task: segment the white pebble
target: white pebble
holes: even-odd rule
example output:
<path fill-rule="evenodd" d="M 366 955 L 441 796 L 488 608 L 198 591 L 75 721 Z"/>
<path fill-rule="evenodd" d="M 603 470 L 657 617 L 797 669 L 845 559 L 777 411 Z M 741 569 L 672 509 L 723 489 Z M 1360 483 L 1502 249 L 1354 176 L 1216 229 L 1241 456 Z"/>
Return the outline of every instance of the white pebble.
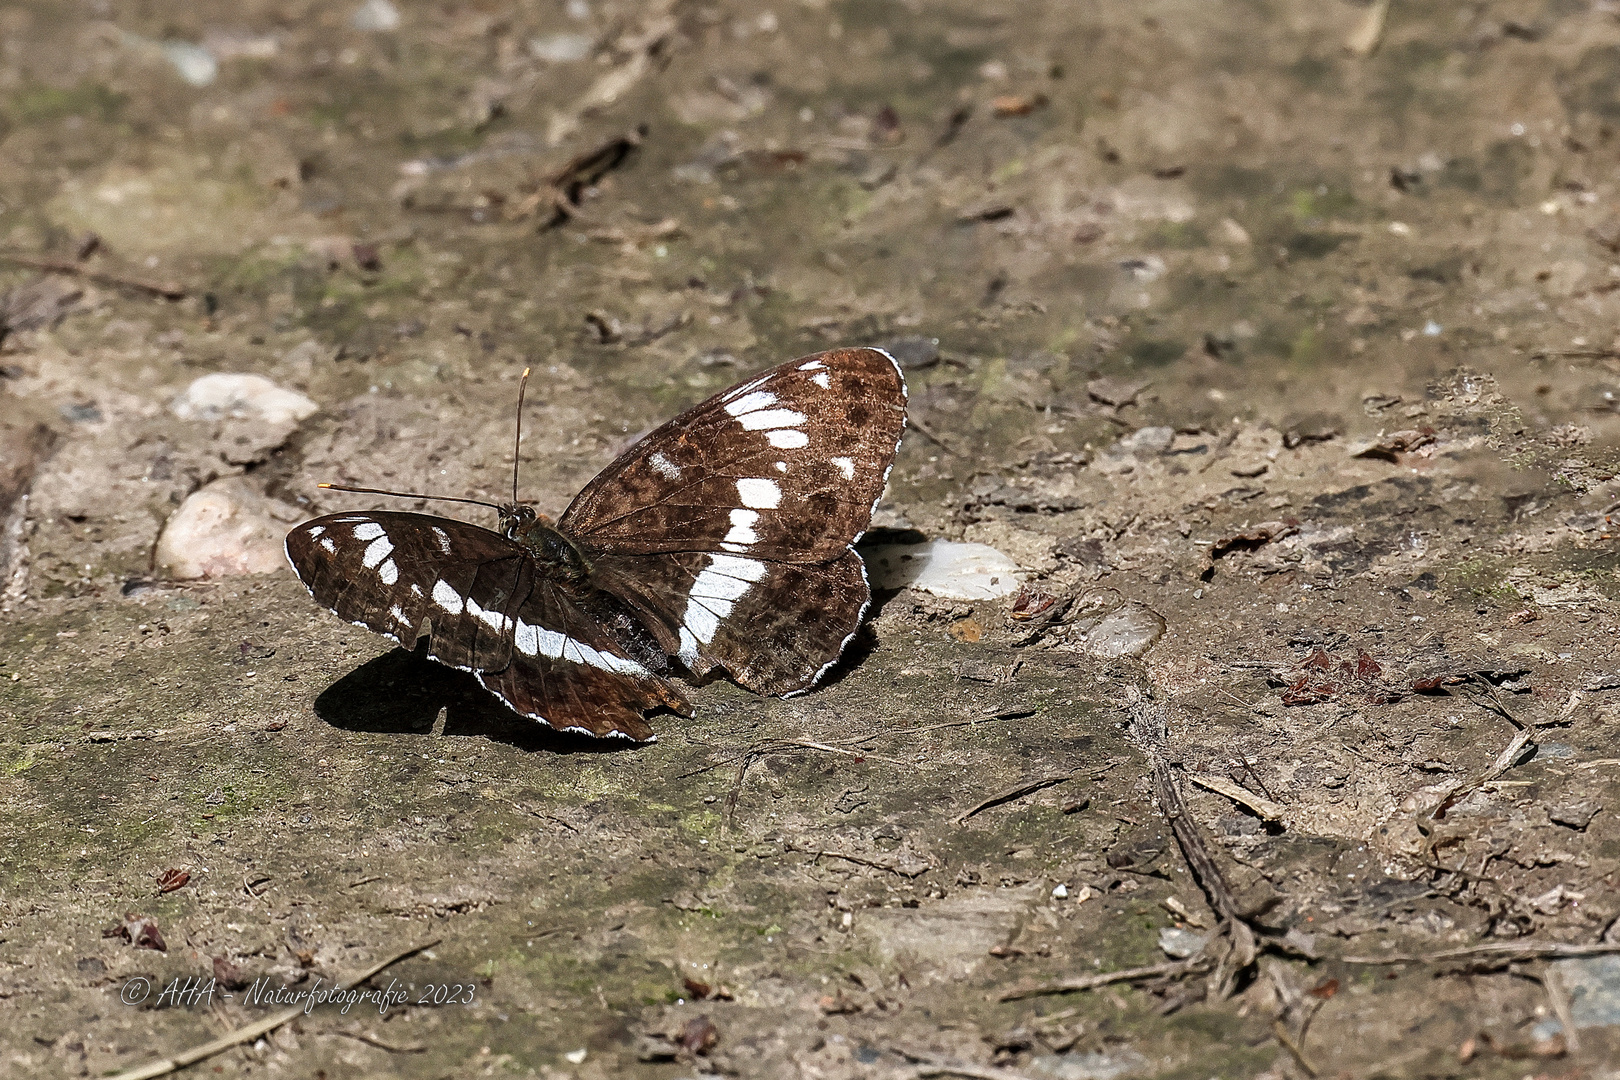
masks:
<path fill-rule="evenodd" d="M 274 572 L 286 567 L 283 545 L 287 524 L 301 516 L 297 509 L 276 502 L 249 488 L 239 477 L 228 477 L 191 494 L 166 523 L 156 548 L 156 565 L 172 579 L 214 578 Z"/>
<path fill-rule="evenodd" d="M 351 19 L 351 25 L 355 30 L 375 32 L 396 30 L 399 26 L 401 19 L 399 11 L 390 0 L 367 0 L 354 13 Z"/>
<path fill-rule="evenodd" d="M 1165 620 L 1150 608 L 1137 603 L 1127 603 L 1104 617 L 1085 634 L 1085 651 L 1100 658 L 1139 657 L 1145 655 L 1167 630 Z"/>
<path fill-rule="evenodd" d="M 969 600 L 987 600 L 1011 594 L 1020 587 L 1020 567 L 1003 553 L 987 545 L 937 540 L 915 545 L 881 545 L 862 551 L 876 589 L 914 588 L 946 599 Z"/>
<path fill-rule="evenodd" d="M 238 373 L 213 373 L 194 380 L 173 406 L 174 413 L 184 419 L 214 420 L 227 418 L 260 420 L 273 424 L 301 421 L 318 410 L 316 403 L 302 394 L 282 388 L 263 376 Z"/>

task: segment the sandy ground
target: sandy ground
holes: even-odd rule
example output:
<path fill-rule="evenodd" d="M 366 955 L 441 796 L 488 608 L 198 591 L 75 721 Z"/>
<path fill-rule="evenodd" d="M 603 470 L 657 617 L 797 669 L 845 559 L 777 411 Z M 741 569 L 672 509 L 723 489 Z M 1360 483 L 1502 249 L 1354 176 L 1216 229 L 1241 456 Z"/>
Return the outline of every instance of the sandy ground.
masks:
<path fill-rule="evenodd" d="M 98 1076 L 183 1050 L 271 1014 L 265 991 L 309 992 L 428 941 L 367 985 L 404 995 L 313 1012 L 192 1068 L 222 1076 L 862 1077 L 1613 1077 L 1620 1054 L 1620 859 L 1615 460 L 1620 442 L 1620 12 L 1612 2 L 1257 3 L 411 2 L 0 3 L 0 251 L 0 359 L 0 1072 L 13 1077 Z M 722 682 L 695 689 L 695 718 L 660 717 L 655 745 L 611 749 L 534 730 L 467 680 L 320 611 L 286 570 L 176 582 L 158 563 L 158 535 L 193 492 L 226 490 L 261 533 L 367 501 L 315 489 L 326 480 L 497 498 L 506 484 L 517 373 L 536 368 L 521 464 L 525 495 L 553 514 L 633 436 L 754 370 L 822 347 L 906 340 L 912 421 L 877 520 L 895 533 L 995 545 L 1056 603 L 1036 620 L 907 590 L 887 594 L 832 683 L 793 701 L 763 700 Z M 304 419 L 178 417 L 173 403 L 211 372 L 258 373 L 318 406 Z M 1103 630 L 1121 620 L 1165 634 L 1141 657 Z"/>

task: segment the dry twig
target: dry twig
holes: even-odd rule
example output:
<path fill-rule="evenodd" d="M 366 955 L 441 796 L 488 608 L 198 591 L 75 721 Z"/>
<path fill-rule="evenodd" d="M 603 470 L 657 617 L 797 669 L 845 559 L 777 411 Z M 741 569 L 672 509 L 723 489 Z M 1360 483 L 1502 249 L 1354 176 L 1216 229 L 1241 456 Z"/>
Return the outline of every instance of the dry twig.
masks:
<path fill-rule="evenodd" d="M 1287 810 L 1276 802 L 1254 794 L 1228 778 L 1210 774 L 1194 774 L 1187 777 L 1192 783 L 1222 795 L 1252 810 L 1265 821 L 1281 822 Z"/>
<path fill-rule="evenodd" d="M 1236 898 L 1203 838 L 1202 834 L 1188 814 L 1165 754 L 1168 726 L 1164 708 L 1139 699 L 1132 704 L 1131 736 L 1148 757 L 1160 812 L 1169 823 L 1186 862 L 1221 920 L 1199 956 L 1216 959 L 1216 991 L 1220 997 L 1230 997 L 1240 973 L 1254 964 L 1257 952 L 1254 932 L 1240 913 Z"/>
<path fill-rule="evenodd" d="M 892 1051 L 919 1066 L 913 1074 L 917 1077 L 943 1076 L 947 1075 L 967 1077 L 973 1080 L 1026 1080 L 1022 1075 L 1002 1068 L 988 1068 L 956 1061 L 950 1061 L 899 1046 L 891 1046 Z"/>
<path fill-rule="evenodd" d="M 1550 1008 L 1561 1025 L 1565 1043 L 1566 1052 L 1572 1055 L 1579 1053 L 1580 1045 L 1568 992 L 1556 968 L 1549 963 L 1543 963 L 1537 975 L 1548 995 Z"/>
<path fill-rule="evenodd" d="M 392 1053 L 424 1053 L 428 1048 L 426 1043 L 415 1043 L 407 1045 L 397 1045 L 391 1044 L 370 1033 L 362 1031 L 352 1031 L 340 1029 L 330 1029 L 329 1034 L 341 1036 L 353 1039 Z"/>
<path fill-rule="evenodd" d="M 1072 773 L 1045 777 L 1034 781 L 1021 784 L 999 794 L 989 797 L 956 817 L 955 824 L 960 825 L 970 818 L 985 810 L 1011 802 L 1049 787 L 1067 782 L 1073 778 Z"/>
<path fill-rule="evenodd" d="M 784 843 L 784 851 L 812 855 L 813 861 L 823 857 L 832 858 L 892 873 L 902 877 L 913 878 L 932 868 L 930 863 L 919 861 L 914 872 L 903 869 L 893 864 L 870 859 L 860 856 L 828 849 L 794 848 L 790 843 Z"/>
<path fill-rule="evenodd" d="M 178 284 L 154 282 L 94 269 L 78 262 L 48 259 L 18 254 L 0 252 L 0 261 L 27 268 L 79 277 L 101 284 L 137 290 L 169 300 L 179 300 L 187 297 L 187 290 Z"/>
<path fill-rule="evenodd" d="M 299 1003 L 213 1040 L 177 1054 L 116 1075 L 110 1080 L 147 1080 L 174 1072 L 236 1046 L 251 1042 L 305 1013 L 305 1004 Z M 391 966 L 438 944 L 440 938 L 408 948 L 335 985 L 335 990 L 347 990 L 359 985 Z"/>
<path fill-rule="evenodd" d="M 1005 1002 L 1049 995 L 1089 990 L 1124 982 L 1141 982 L 1159 979 L 1177 979 L 1190 975 L 1207 973 L 1213 964 L 1204 957 L 1200 956 L 1185 960 L 1180 960 L 1016 988 L 994 996 L 993 1000 Z"/>
<path fill-rule="evenodd" d="M 1342 963 L 1362 965 L 1383 965 L 1399 963 L 1443 963 L 1447 961 L 1486 958 L 1503 964 L 1520 961 L 1578 958 L 1592 956 L 1620 954 L 1620 943 L 1583 945 L 1562 943 L 1531 943 L 1504 942 L 1466 947 L 1427 954 L 1391 954 L 1387 956 L 1346 956 L 1330 958 Z"/>

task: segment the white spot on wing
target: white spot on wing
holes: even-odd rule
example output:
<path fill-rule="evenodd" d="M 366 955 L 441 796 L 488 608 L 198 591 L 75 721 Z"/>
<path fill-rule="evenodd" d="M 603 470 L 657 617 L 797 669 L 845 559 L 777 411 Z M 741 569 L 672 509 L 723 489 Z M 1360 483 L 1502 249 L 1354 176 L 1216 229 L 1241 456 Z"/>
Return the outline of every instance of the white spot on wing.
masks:
<path fill-rule="evenodd" d="M 448 534 L 442 529 L 433 525 L 432 530 L 438 542 L 442 554 L 448 555 L 451 551 L 451 543 Z"/>
<path fill-rule="evenodd" d="M 705 606 L 689 600 L 684 619 L 687 627 L 696 640 L 705 644 L 711 642 L 718 628 L 718 615 Z M 729 603 L 726 607 L 726 613 L 729 614 L 730 607 Z"/>
<path fill-rule="evenodd" d="M 331 537 L 325 537 L 319 540 L 319 545 L 330 553 L 335 553 L 335 543 Z"/>
<path fill-rule="evenodd" d="M 785 462 L 781 461 L 774 462 L 774 467 L 780 472 L 785 473 L 787 470 L 787 466 Z"/>
<path fill-rule="evenodd" d="M 777 403 L 777 396 L 767 391 L 755 391 L 725 405 L 725 411 L 734 417 L 765 409 Z"/>
<path fill-rule="evenodd" d="M 734 603 L 748 592 L 753 584 L 763 577 L 768 567 L 762 561 L 725 554 L 710 555 L 710 563 L 697 577 L 688 595 L 688 602 L 682 621 L 696 642 L 710 643 L 717 631 L 719 620 L 731 614 Z M 682 657 L 685 662 L 686 631 L 682 630 Z"/>
<path fill-rule="evenodd" d="M 831 463 L 837 468 L 846 480 L 853 480 L 855 472 L 854 464 L 851 458 L 845 457 L 836 457 L 830 459 Z"/>
<path fill-rule="evenodd" d="M 621 674 L 650 675 L 646 668 L 634 660 L 603 652 L 573 640 L 565 635 L 530 624 L 520 619 L 515 624 L 514 642 L 519 651 L 529 656 L 542 656 L 552 659 L 559 659 Z"/>
<path fill-rule="evenodd" d="M 410 590 L 412 594 L 418 597 L 422 597 L 423 593 L 419 584 L 413 582 L 410 586 Z"/>
<path fill-rule="evenodd" d="M 509 621 L 500 611 L 484 609 L 475 601 L 469 597 L 466 602 L 466 610 L 468 614 L 478 619 L 498 632 L 503 631 Z"/>
<path fill-rule="evenodd" d="M 797 449 L 806 446 L 810 440 L 805 433 L 794 428 L 780 428 L 767 431 L 767 438 L 772 446 L 784 449 Z"/>
<path fill-rule="evenodd" d="M 725 393 L 722 398 L 723 401 L 730 401 L 753 391 L 769 380 L 769 374 L 755 379 L 745 384 L 733 388 Z"/>
<path fill-rule="evenodd" d="M 436 604 L 451 614 L 460 614 L 465 606 L 462 597 L 446 582 L 441 579 L 436 582 L 432 591 L 432 598 Z"/>
<path fill-rule="evenodd" d="M 723 543 L 743 545 L 749 545 L 757 542 L 757 536 L 752 527 L 758 520 L 760 515 L 756 511 L 745 509 L 732 509 L 728 518 L 732 527 L 724 538 Z"/>
<path fill-rule="evenodd" d="M 660 451 L 656 451 L 649 456 L 648 460 L 654 470 L 667 479 L 674 480 L 678 479 L 682 471 Z"/>
<path fill-rule="evenodd" d="M 326 531 L 324 526 L 315 526 L 307 530 L 309 536 L 312 538 L 318 538 Z"/>
<path fill-rule="evenodd" d="M 811 378 L 817 385 L 824 389 L 830 389 L 830 375 L 825 371 L 819 371 Z"/>
<path fill-rule="evenodd" d="M 811 360 L 799 365 L 797 369 L 803 371 L 817 370 L 825 368 L 825 363 L 817 359 Z"/>
<path fill-rule="evenodd" d="M 399 605 L 392 605 L 389 610 L 390 614 L 394 617 L 397 622 L 404 624 L 408 622 L 408 618 L 406 614 Z"/>
<path fill-rule="evenodd" d="M 712 555 L 710 567 L 703 573 L 719 575 L 752 583 L 760 580 L 768 570 L 765 562 L 750 558 L 740 558 L 722 555 Z"/>
<path fill-rule="evenodd" d="M 744 478 L 736 481 L 739 497 L 744 506 L 755 509 L 774 509 L 779 505 L 781 498 L 781 488 L 774 480 L 759 478 Z"/>
<path fill-rule="evenodd" d="M 380 535 L 382 530 L 380 526 L 375 526 L 378 532 L 363 554 L 362 565 L 369 569 L 375 568 L 393 551 L 393 544 L 384 536 Z M 359 532 L 367 526 L 361 526 L 356 529 L 357 539 Z"/>
<path fill-rule="evenodd" d="M 383 583 L 388 586 L 394 585 L 398 578 L 398 567 L 392 559 L 387 559 L 378 568 L 378 574 Z"/>
<path fill-rule="evenodd" d="M 354 527 L 353 534 L 356 540 L 371 541 L 383 536 L 385 531 L 381 525 L 374 522 L 367 522 Z"/>
<path fill-rule="evenodd" d="M 743 414 L 736 419 L 747 430 L 759 430 L 775 428 L 793 428 L 804 422 L 805 418 L 804 414 L 788 409 L 766 409 Z"/>
<path fill-rule="evenodd" d="M 688 669 L 694 668 L 698 658 L 697 641 L 688 629 L 684 626 L 679 629 L 679 646 L 678 657 Z"/>

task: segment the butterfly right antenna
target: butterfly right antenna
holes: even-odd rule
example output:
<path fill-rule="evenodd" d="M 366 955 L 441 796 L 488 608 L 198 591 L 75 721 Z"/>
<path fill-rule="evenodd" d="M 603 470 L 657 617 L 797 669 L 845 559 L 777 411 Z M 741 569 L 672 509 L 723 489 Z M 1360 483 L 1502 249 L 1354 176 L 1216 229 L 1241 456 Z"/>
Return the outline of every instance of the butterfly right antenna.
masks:
<path fill-rule="evenodd" d="M 531 373 L 532 368 L 526 367 L 521 376 L 517 406 L 516 427 L 514 442 L 513 481 L 513 506 L 519 503 L 518 488 L 519 456 L 521 438 L 521 432 L 523 401 L 527 382 Z"/>

